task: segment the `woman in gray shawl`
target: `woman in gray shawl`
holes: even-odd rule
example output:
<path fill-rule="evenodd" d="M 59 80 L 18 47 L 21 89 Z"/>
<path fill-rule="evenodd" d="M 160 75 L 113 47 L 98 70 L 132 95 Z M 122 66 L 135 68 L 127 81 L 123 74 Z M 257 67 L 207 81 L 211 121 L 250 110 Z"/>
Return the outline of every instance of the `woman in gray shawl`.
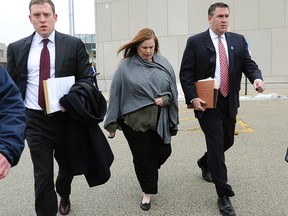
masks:
<path fill-rule="evenodd" d="M 152 194 L 158 194 L 158 170 L 165 162 L 171 154 L 171 136 L 176 135 L 178 129 L 177 126 L 179 122 L 178 117 L 178 95 L 174 71 L 167 59 L 159 55 L 159 42 L 152 29 L 144 28 L 138 32 L 136 36 L 128 43 L 119 48 L 118 54 L 124 50 L 124 56 L 117 69 L 114 74 L 110 90 L 110 99 L 107 114 L 104 121 L 104 127 L 109 133 L 109 137 L 113 138 L 117 129 L 122 130 L 128 143 L 133 156 L 133 160 L 135 171 L 143 193 L 142 201 L 140 204 L 141 209 L 146 211 L 150 209 L 151 205 L 150 200 Z"/>

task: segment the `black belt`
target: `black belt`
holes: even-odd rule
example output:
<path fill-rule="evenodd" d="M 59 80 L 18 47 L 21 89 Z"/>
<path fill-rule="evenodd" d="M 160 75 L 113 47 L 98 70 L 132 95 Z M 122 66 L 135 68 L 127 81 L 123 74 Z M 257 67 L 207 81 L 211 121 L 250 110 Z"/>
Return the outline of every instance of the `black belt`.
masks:
<path fill-rule="evenodd" d="M 43 110 L 38 110 L 27 108 L 26 109 L 26 110 L 37 113 L 41 114 L 45 116 L 50 117 L 55 116 L 61 113 L 61 111 L 60 111 L 53 113 L 47 114 L 47 112 Z"/>

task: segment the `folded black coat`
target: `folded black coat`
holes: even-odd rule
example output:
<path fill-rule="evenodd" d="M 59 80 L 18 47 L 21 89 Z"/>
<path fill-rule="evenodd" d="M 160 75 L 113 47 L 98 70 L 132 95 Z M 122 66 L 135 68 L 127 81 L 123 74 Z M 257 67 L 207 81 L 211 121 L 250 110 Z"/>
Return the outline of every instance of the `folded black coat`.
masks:
<path fill-rule="evenodd" d="M 99 125 L 99 124 L 103 119 L 106 113 L 107 108 L 107 104 L 106 100 L 100 91 L 95 86 L 93 82 L 88 79 L 80 79 L 71 88 L 68 94 L 64 95 L 60 100 L 60 104 L 65 108 L 67 117 L 67 144 L 66 149 L 70 175 L 80 175 L 84 174 L 89 186 L 91 187 L 106 183 L 109 179 L 111 175 L 110 168 L 114 160 L 114 156 L 108 142 Z"/>

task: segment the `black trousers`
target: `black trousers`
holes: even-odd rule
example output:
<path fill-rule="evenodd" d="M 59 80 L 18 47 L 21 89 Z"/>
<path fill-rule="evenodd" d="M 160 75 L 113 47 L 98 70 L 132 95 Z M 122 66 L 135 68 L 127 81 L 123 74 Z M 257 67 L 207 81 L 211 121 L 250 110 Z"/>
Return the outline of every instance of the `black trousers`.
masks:
<path fill-rule="evenodd" d="M 64 114 L 60 112 L 50 116 L 45 115 L 42 111 L 33 110 L 27 109 L 27 125 L 25 133 L 28 144 L 29 147 L 34 170 L 35 204 L 35 211 L 38 216 L 55 216 L 58 211 L 58 205 L 56 192 L 62 197 L 68 197 L 71 192 L 71 184 L 74 177 L 67 174 L 67 168 L 66 159 L 62 153 L 65 149 L 65 125 Z M 59 166 L 58 175 L 56 181 L 56 191 L 54 188 L 54 156 Z"/>
<path fill-rule="evenodd" d="M 202 117 L 198 120 L 203 131 L 205 135 L 207 151 L 204 155 L 200 160 L 200 163 L 205 166 L 207 166 L 212 175 L 213 183 L 215 184 L 216 190 L 218 196 L 228 196 L 230 197 L 235 195 L 233 191 L 231 186 L 226 182 L 228 181 L 227 174 L 227 168 L 225 164 L 225 151 L 229 149 L 233 145 L 234 141 L 234 135 L 236 120 L 236 116 L 235 118 L 231 118 L 229 113 L 228 98 L 223 97 L 219 92 L 219 95 L 217 105 L 217 109 L 206 109 Z"/>
<path fill-rule="evenodd" d="M 131 152 L 133 156 L 133 162 L 136 175 L 141 187 L 142 191 L 147 194 L 158 194 L 158 170 L 165 162 L 171 154 L 172 150 L 170 144 L 165 144 L 159 135 L 155 131 L 151 130 L 144 132 L 139 132 L 135 131 L 124 123 L 122 123 L 121 126 L 124 134 L 128 142 Z"/>

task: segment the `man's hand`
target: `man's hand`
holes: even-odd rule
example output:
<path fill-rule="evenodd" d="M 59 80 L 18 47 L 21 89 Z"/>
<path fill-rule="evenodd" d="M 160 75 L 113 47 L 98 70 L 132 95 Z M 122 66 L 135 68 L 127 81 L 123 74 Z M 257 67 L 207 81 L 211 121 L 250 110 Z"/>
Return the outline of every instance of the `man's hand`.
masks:
<path fill-rule="evenodd" d="M 264 86 L 264 82 L 262 80 L 258 79 L 254 81 L 253 85 L 254 89 L 260 93 L 264 92 L 265 87 Z"/>
<path fill-rule="evenodd" d="M 200 111 L 205 111 L 205 108 L 203 108 L 203 105 L 207 104 L 206 103 L 206 101 L 205 101 L 200 98 L 194 98 L 192 101 L 193 109 Z"/>
<path fill-rule="evenodd" d="M 11 166 L 11 165 L 8 161 L 5 156 L 3 156 L 0 152 L 0 179 L 1 179 L 5 178 L 8 174 L 10 170 Z"/>

